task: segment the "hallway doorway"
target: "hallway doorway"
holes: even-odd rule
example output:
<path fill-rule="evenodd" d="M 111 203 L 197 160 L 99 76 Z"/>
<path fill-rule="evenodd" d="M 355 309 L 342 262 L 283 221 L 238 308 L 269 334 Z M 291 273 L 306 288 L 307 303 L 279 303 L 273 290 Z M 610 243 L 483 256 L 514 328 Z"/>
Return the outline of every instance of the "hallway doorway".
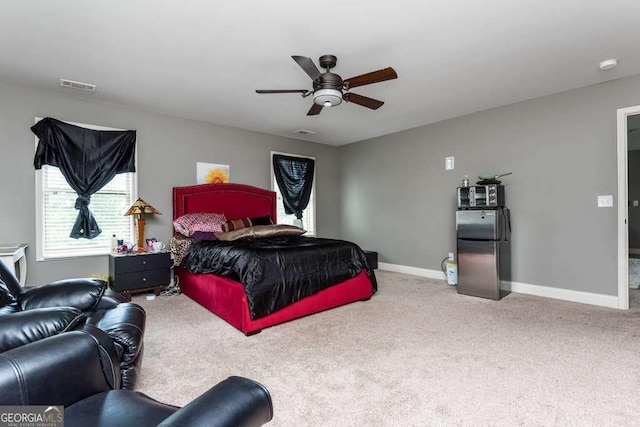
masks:
<path fill-rule="evenodd" d="M 640 309 L 640 148 L 640 106 L 636 106 L 618 110 L 618 135 L 617 139 L 618 161 L 618 306 L 622 309 Z"/>
<path fill-rule="evenodd" d="M 629 309 L 639 308 L 640 300 L 640 114 L 627 116 L 627 204 L 629 259 L 628 285 L 629 287 Z"/>

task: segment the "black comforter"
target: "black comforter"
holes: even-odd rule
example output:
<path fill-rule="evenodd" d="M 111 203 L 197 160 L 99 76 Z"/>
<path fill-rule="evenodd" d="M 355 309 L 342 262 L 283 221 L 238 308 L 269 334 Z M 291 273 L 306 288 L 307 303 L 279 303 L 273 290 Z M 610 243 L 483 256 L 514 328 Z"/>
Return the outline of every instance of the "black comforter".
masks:
<path fill-rule="evenodd" d="M 373 271 L 363 251 L 355 243 L 339 240 L 298 236 L 289 236 L 255 239 L 247 239 L 232 241 L 204 241 L 192 243 L 182 262 L 183 267 L 194 273 L 212 273 L 238 281 L 243 285 L 247 294 L 251 318 L 256 319 L 265 316 L 307 296 L 356 276 L 363 270 L 371 280 L 374 293 L 377 289 L 377 282 Z"/>

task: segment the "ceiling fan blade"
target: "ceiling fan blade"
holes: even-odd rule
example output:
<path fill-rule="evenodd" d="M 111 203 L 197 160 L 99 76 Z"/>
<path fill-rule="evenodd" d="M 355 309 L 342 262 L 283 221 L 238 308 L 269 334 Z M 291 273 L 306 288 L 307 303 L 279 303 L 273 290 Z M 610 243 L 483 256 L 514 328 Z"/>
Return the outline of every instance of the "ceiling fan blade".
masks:
<path fill-rule="evenodd" d="M 303 89 L 298 89 L 296 90 L 256 90 L 256 93 L 261 94 L 268 94 L 287 93 L 305 93 L 309 90 Z"/>
<path fill-rule="evenodd" d="M 316 80 L 320 77 L 321 73 L 311 59 L 307 57 L 294 55 L 292 57 L 296 62 L 309 76 L 312 80 Z"/>
<path fill-rule="evenodd" d="M 323 107 L 324 106 L 314 103 L 310 109 L 307 114 L 308 116 L 313 115 L 317 115 L 322 111 Z"/>
<path fill-rule="evenodd" d="M 384 102 L 374 99 L 353 93 L 346 93 L 342 96 L 345 101 L 354 103 L 371 109 L 375 110 L 381 107 L 384 103 Z"/>
<path fill-rule="evenodd" d="M 364 74 L 344 80 L 344 83 L 347 88 L 352 88 L 360 86 L 367 85 L 397 78 L 397 74 L 393 68 L 389 67 L 383 69 Z"/>

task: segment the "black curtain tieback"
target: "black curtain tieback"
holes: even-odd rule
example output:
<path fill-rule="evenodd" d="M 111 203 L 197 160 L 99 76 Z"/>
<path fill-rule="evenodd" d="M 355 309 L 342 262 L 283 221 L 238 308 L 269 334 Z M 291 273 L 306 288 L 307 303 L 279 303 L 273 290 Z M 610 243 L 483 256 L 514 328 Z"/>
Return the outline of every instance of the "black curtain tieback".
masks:
<path fill-rule="evenodd" d="M 89 196 L 80 196 L 76 199 L 75 204 L 75 209 L 82 209 L 83 207 L 87 207 L 89 206 L 91 197 Z"/>

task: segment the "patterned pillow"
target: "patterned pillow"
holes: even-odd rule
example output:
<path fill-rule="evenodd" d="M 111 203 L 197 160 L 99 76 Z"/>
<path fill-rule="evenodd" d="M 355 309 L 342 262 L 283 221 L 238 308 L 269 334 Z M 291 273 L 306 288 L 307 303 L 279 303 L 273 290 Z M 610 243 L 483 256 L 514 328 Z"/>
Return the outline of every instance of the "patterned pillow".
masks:
<path fill-rule="evenodd" d="M 222 226 L 226 223 L 226 218 L 223 214 L 211 213 L 193 213 L 191 214 L 186 214 L 178 218 L 173 221 L 174 229 L 181 234 L 188 237 L 192 236 L 195 231 L 212 232 L 218 232 L 222 231 Z"/>
<path fill-rule="evenodd" d="M 194 241 L 194 239 L 179 234 L 171 237 L 169 245 L 173 260 L 174 264 L 172 265 L 175 267 L 181 264 L 182 260 L 190 246 Z"/>
<path fill-rule="evenodd" d="M 225 224 L 222 225 L 222 230 L 223 232 L 227 232 L 232 231 L 251 226 L 251 222 L 250 222 L 249 218 L 243 218 L 241 219 L 227 220 Z"/>
<path fill-rule="evenodd" d="M 228 232 L 244 228 L 249 227 L 260 225 L 270 225 L 274 223 L 271 220 L 270 216 L 262 216 L 264 217 L 246 218 L 230 220 L 227 220 L 225 224 L 223 224 L 222 229 L 223 232 Z"/>

